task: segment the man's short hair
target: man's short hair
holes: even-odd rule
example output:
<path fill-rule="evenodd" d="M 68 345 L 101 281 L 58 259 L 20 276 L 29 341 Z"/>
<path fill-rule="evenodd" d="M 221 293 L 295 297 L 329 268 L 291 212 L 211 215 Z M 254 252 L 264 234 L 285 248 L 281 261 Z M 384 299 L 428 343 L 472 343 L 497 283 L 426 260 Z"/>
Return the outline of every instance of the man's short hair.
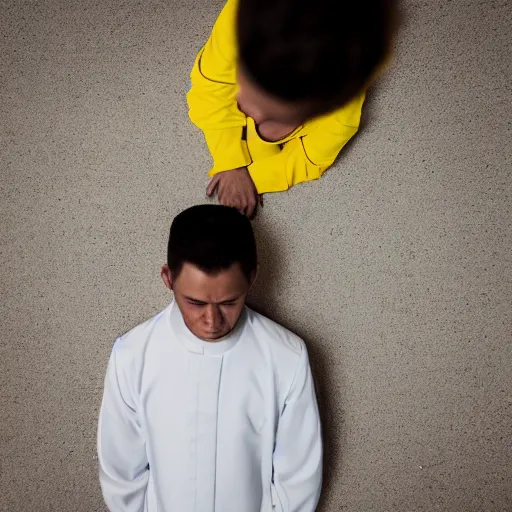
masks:
<path fill-rule="evenodd" d="M 240 62 L 247 74 L 268 93 L 284 101 L 310 103 L 313 116 L 323 114 L 341 107 L 365 89 L 389 53 L 396 12 L 394 0 L 240 0 L 237 21 L 237 34 Z"/>
<path fill-rule="evenodd" d="M 219 205 L 199 205 L 188 208 L 176 216 L 171 226 L 167 254 L 168 265 L 174 277 L 178 276 L 184 263 L 191 263 L 210 275 L 229 268 L 237 262 L 249 281 L 257 267 L 257 253 L 255 239 L 251 224 L 247 217 L 243 215 L 233 208 Z"/>

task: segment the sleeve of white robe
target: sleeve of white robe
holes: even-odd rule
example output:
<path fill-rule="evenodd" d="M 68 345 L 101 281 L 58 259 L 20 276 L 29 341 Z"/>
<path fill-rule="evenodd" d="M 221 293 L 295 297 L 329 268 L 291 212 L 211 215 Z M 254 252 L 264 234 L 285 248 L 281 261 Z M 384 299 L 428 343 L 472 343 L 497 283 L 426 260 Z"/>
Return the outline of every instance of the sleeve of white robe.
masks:
<path fill-rule="evenodd" d="M 283 512 L 315 512 L 320 495 L 322 482 L 322 444 L 320 420 L 314 386 L 306 349 L 302 344 L 302 352 L 296 373 L 278 425 L 273 461 L 274 467 L 274 485 L 278 500 L 277 509 L 281 508 Z"/>
<path fill-rule="evenodd" d="M 111 512 L 142 512 L 144 508 L 145 497 L 149 476 L 149 471 L 144 439 L 133 400 L 128 395 L 127 390 L 122 390 L 120 384 L 125 380 L 119 377 L 116 361 L 116 349 L 115 344 L 106 373 L 104 392 L 100 413 L 98 431 L 98 454 L 100 470 L 100 482 L 105 502 Z"/>

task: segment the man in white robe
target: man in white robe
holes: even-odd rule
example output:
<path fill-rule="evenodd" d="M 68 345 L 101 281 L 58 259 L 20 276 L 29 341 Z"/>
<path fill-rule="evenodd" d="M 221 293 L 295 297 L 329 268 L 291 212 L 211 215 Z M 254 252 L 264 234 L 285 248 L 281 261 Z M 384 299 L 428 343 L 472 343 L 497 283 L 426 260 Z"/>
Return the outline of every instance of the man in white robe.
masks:
<path fill-rule="evenodd" d="M 257 273 L 256 248 L 251 223 L 234 209 L 216 205 L 190 207 L 176 217 L 171 228 L 168 250 L 168 263 L 162 267 L 162 279 L 174 294 L 174 301 L 163 311 L 119 338 L 114 345 L 108 366 L 98 428 L 98 447 L 101 488 L 110 512 L 313 512 L 317 506 L 322 482 L 322 445 L 319 415 L 306 347 L 303 341 L 289 331 L 245 306 L 245 299 Z"/>

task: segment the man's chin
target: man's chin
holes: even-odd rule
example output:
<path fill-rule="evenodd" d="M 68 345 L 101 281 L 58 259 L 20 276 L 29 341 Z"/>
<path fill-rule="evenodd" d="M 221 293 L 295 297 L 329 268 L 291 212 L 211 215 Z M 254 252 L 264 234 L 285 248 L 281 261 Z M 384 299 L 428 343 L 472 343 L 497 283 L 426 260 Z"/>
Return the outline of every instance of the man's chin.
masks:
<path fill-rule="evenodd" d="M 220 340 L 229 334 L 229 330 L 228 332 L 210 333 L 203 333 L 204 335 L 199 337 L 203 340 L 209 342 L 214 342 Z"/>

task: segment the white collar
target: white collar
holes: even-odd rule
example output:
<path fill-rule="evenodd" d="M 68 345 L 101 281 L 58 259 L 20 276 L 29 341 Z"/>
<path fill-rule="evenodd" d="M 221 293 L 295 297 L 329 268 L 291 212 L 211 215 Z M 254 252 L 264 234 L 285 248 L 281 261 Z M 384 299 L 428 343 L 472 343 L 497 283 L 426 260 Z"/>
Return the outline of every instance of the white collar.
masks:
<path fill-rule="evenodd" d="M 196 354 L 218 356 L 222 355 L 233 347 L 240 339 L 245 327 L 247 315 L 245 307 L 234 329 L 227 335 L 219 340 L 210 342 L 202 340 L 193 334 L 186 325 L 182 314 L 177 303 L 174 299 L 169 308 L 169 324 L 178 342 L 188 351 Z"/>

